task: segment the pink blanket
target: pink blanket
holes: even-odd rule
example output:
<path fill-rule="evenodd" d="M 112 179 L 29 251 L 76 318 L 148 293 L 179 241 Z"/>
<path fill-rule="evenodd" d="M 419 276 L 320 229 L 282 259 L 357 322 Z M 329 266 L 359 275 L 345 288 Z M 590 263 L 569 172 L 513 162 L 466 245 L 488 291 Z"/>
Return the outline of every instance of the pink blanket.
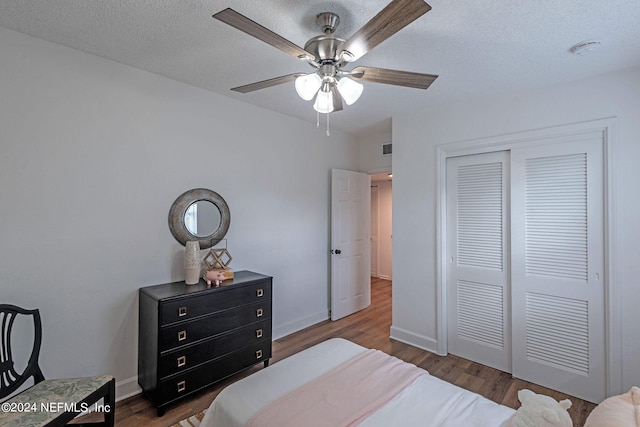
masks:
<path fill-rule="evenodd" d="M 309 382 L 290 393 L 278 399 L 260 410 L 249 419 L 245 427 L 338 427 L 355 425 L 382 406 L 426 371 L 378 350 L 367 350 L 321 376 Z"/>

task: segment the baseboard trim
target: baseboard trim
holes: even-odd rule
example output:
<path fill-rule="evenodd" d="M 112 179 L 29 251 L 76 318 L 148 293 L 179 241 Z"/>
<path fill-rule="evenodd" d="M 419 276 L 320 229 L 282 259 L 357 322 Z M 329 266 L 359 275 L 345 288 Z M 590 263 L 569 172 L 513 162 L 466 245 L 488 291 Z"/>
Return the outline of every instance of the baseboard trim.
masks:
<path fill-rule="evenodd" d="M 329 319 L 329 311 L 322 311 L 288 323 L 273 329 L 272 335 L 274 340 L 279 339 L 308 327 Z"/>
<path fill-rule="evenodd" d="M 116 382 L 116 401 L 120 401 L 136 395 L 140 394 L 142 391 L 137 382 L 138 377 L 134 376 L 127 379 Z"/>
<path fill-rule="evenodd" d="M 390 331 L 390 338 L 436 354 L 438 354 L 437 347 L 438 349 L 437 340 L 433 339 L 395 326 L 391 326 Z"/>

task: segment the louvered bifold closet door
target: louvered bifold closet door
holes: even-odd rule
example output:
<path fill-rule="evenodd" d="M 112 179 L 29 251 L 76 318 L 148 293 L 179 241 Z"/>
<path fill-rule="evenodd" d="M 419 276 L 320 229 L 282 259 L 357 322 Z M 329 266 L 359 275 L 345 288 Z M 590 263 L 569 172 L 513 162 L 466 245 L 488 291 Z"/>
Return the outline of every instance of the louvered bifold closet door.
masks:
<path fill-rule="evenodd" d="M 508 190 L 508 152 L 493 153 L 451 158 L 447 160 L 447 229 L 448 267 L 447 272 L 448 352 L 505 371 L 510 371 L 511 346 L 510 331 L 508 271 Z"/>
<path fill-rule="evenodd" d="M 513 376 L 520 378 L 594 402 L 599 402 L 605 398 L 604 272 L 603 215 L 603 135 L 595 132 L 555 139 L 547 144 L 530 148 L 513 149 L 511 153 L 512 217 L 512 278 Z"/>

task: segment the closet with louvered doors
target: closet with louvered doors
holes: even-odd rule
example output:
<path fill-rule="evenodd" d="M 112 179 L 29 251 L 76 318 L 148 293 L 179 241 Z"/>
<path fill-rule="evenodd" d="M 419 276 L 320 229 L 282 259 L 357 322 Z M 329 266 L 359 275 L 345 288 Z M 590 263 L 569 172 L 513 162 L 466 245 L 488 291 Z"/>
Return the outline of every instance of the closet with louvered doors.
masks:
<path fill-rule="evenodd" d="M 603 132 L 583 132 L 517 145 L 506 151 L 449 158 L 447 162 L 446 200 L 448 349 L 450 353 L 511 373 L 516 377 L 594 402 L 604 400 L 606 388 L 605 357 L 604 209 Z"/>

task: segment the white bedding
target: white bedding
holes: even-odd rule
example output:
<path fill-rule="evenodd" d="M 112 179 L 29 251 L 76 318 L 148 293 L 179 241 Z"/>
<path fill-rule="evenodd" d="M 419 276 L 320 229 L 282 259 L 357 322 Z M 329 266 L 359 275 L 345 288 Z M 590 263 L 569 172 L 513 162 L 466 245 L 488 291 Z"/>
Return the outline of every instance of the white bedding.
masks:
<path fill-rule="evenodd" d="M 242 427 L 256 411 L 314 378 L 325 373 L 367 349 L 344 339 L 330 339 L 261 370 L 225 388 L 212 403 L 202 420 L 201 427 Z M 498 427 L 514 413 L 513 409 L 500 405 L 481 396 L 426 374 L 421 376 L 391 400 L 358 425 L 364 427 L 416 426 L 443 427 Z"/>

